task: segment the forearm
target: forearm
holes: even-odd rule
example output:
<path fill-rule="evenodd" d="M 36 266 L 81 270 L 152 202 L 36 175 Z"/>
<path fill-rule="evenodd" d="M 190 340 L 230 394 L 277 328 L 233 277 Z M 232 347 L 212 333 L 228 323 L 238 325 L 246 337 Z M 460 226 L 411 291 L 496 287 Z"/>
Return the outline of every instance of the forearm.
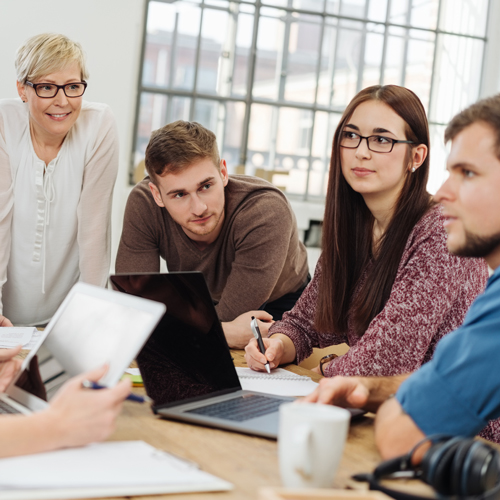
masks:
<path fill-rule="evenodd" d="M 232 322 L 221 322 L 224 334 L 229 347 L 233 349 L 243 349 L 248 342 L 248 338 L 250 338 L 251 333 L 245 336 L 239 335 L 239 328 Z"/>
<path fill-rule="evenodd" d="M 45 452 L 60 448 L 65 446 L 63 427 L 52 416 L 47 410 L 42 412 L 29 415 L 9 415 L 1 416 L 0 421 L 0 458 Z"/>
<path fill-rule="evenodd" d="M 406 414 L 396 398 L 391 398 L 383 404 L 377 414 L 375 422 L 375 436 L 376 444 L 383 459 L 387 459 L 402 455 L 409 452 L 415 445 L 426 436 L 416 425 L 410 416 Z M 422 446 L 414 457 L 417 464 L 420 460 L 422 455 L 427 448 Z"/>

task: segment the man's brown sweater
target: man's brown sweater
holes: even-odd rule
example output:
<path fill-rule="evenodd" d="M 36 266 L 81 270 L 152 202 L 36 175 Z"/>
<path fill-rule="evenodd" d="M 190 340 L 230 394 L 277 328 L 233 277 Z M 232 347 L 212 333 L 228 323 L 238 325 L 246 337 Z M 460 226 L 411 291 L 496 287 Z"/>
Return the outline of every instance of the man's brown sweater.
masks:
<path fill-rule="evenodd" d="M 124 224 L 116 262 L 116 273 L 145 272 L 158 272 L 160 268 L 160 256 L 165 259 L 169 271 L 201 271 L 204 275 L 213 299 L 218 301 L 217 311 L 221 321 L 231 321 L 242 313 L 259 308 L 266 302 L 270 302 L 298 289 L 305 284 L 308 273 L 307 256 L 304 245 L 299 240 L 295 216 L 284 194 L 270 183 L 254 177 L 236 175 L 230 176 L 225 191 L 225 217 L 221 232 L 216 240 L 204 250 L 199 250 L 164 208 L 160 208 L 155 202 L 148 186 L 148 177 L 135 186 L 128 199 L 124 219 Z"/>

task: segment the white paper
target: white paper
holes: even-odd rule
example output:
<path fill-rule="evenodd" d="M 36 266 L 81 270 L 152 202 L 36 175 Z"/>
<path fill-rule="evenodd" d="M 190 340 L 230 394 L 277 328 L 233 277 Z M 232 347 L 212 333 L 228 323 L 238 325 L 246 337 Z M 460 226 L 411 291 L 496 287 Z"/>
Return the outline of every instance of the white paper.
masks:
<path fill-rule="evenodd" d="M 42 337 L 43 333 L 43 331 L 38 330 L 35 328 L 32 335 L 31 340 L 25 345 L 23 345 L 23 349 L 26 350 L 30 350 L 34 348 L 38 343 Z"/>
<path fill-rule="evenodd" d="M 8 348 L 15 347 L 18 345 L 26 346 L 30 341 L 34 332 L 37 331 L 35 327 L 0 327 L 0 348 Z"/>
<path fill-rule="evenodd" d="M 170 491 L 177 489 L 181 491 L 199 491 L 199 487 L 206 486 L 207 488 L 226 485 L 226 489 L 230 488 L 229 484 L 209 474 L 199 470 L 196 466 L 157 449 L 142 441 L 127 441 L 123 442 L 109 442 L 94 444 L 81 448 L 75 448 L 14 458 L 0 459 L 0 499 L 5 492 L 11 490 L 63 489 L 74 488 L 97 488 L 149 486 L 167 486 Z"/>
<path fill-rule="evenodd" d="M 140 371 L 139 368 L 129 368 L 125 370 L 125 373 L 130 374 L 135 376 L 139 376 L 140 375 Z"/>
<path fill-rule="evenodd" d="M 243 389 L 246 390 L 282 396 L 306 396 L 315 390 L 318 384 L 309 377 L 299 375 L 289 371 L 280 368 L 272 370 L 270 375 L 264 372 L 257 372 L 247 368 L 236 367 L 236 370 L 240 380 Z"/>

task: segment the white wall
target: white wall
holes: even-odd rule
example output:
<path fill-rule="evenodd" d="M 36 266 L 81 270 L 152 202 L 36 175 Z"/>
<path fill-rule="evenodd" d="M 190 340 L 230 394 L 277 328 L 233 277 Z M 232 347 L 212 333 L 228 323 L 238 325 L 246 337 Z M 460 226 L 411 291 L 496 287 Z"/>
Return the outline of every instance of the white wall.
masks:
<path fill-rule="evenodd" d="M 14 59 L 17 48 L 29 37 L 44 32 L 52 32 L 61 33 L 80 43 L 86 52 L 90 75 L 88 88 L 85 97 L 88 101 L 104 102 L 111 106 L 116 118 L 120 141 L 120 166 L 115 191 L 113 210 L 113 262 L 121 230 L 123 211 L 128 193 L 128 171 L 131 149 L 143 24 L 144 0 L 85 0 L 79 4 L 65 0 L 0 0 L 0 98 L 16 97 Z"/>

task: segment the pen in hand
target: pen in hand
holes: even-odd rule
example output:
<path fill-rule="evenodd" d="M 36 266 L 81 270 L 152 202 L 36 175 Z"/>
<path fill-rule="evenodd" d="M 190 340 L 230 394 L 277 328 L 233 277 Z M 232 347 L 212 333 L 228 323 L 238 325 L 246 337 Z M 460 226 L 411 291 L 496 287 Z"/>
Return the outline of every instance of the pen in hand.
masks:
<path fill-rule="evenodd" d="M 254 316 L 252 316 L 251 327 L 253 335 L 257 341 L 260 352 L 261 352 L 264 356 L 266 351 L 258 325 L 257 320 Z M 267 359 L 265 365 L 267 373 L 271 373 L 269 362 Z"/>
<path fill-rule="evenodd" d="M 137 395 L 131 393 L 126 399 L 132 401 L 140 403 L 143 403 L 148 402 L 148 403 L 152 402 L 152 399 L 147 396 L 143 396 Z M 82 383 L 82 387 L 89 389 L 96 389 L 94 390 L 102 389 L 106 389 L 107 387 L 101 385 L 95 382 L 90 381 L 85 379 Z"/>

